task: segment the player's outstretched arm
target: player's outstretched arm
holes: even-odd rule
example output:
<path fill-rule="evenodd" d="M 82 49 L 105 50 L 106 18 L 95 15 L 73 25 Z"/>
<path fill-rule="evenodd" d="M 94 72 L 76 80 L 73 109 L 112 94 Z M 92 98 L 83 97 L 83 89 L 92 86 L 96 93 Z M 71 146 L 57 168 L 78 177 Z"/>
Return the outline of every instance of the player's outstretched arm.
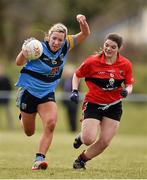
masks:
<path fill-rule="evenodd" d="M 81 43 L 81 42 L 87 38 L 90 34 L 90 29 L 88 24 L 86 20 L 86 17 L 84 15 L 80 14 L 79 13 L 76 17 L 77 21 L 78 21 L 80 26 L 80 30 L 82 30 L 77 34 L 73 36 L 75 36 L 77 40 L 77 44 Z"/>

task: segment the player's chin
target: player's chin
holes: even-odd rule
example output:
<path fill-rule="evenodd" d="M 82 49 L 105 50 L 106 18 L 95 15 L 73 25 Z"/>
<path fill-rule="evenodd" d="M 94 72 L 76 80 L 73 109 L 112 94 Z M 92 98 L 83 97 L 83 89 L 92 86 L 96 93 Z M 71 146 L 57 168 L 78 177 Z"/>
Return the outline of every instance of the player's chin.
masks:
<path fill-rule="evenodd" d="M 112 56 L 112 53 L 105 53 L 105 56 L 108 58 L 112 58 L 113 54 Z"/>
<path fill-rule="evenodd" d="M 61 48 L 59 47 L 52 47 L 51 50 L 53 52 L 55 52 L 59 50 Z"/>

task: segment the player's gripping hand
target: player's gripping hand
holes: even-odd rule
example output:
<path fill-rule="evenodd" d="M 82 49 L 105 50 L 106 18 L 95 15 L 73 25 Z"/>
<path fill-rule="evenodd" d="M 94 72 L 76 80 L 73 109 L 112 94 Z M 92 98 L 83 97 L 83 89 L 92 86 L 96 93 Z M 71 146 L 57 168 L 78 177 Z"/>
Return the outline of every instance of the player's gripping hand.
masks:
<path fill-rule="evenodd" d="M 70 100 L 76 103 L 77 105 L 79 101 L 79 95 L 78 90 L 73 90 L 70 96 Z"/>
<path fill-rule="evenodd" d="M 128 91 L 125 89 L 123 89 L 120 94 L 121 94 L 122 97 L 125 98 L 128 96 Z"/>
<path fill-rule="evenodd" d="M 36 38 L 33 37 L 31 37 L 25 40 L 24 41 L 24 42 L 22 46 L 22 52 L 25 58 L 26 57 L 27 58 L 28 57 L 28 53 L 26 49 L 25 50 L 25 46 L 32 40 Z"/>

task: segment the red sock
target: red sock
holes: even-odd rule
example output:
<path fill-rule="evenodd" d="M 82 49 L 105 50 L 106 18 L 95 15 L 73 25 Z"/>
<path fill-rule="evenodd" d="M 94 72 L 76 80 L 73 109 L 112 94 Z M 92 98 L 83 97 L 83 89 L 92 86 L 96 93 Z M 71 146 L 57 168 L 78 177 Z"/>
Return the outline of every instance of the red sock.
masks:
<path fill-rule="evenodd" d="M 92 160 L 86 156 L 84 152 L 86 151 L 84 150 L 78 157 L 78 159 L 83 161 L 86 162 L 90 160 Z"/>

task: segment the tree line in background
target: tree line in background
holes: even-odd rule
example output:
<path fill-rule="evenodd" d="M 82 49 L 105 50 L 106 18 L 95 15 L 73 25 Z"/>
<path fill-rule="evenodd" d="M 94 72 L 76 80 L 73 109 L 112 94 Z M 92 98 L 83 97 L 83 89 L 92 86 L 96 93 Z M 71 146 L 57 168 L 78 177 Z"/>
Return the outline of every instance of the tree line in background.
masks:
<path fill-rule="evenodd" d="M 98 29 L 103 26 L 115 19 L 125 18 L 130 16 L 140 11 L 146 6 L 147 2 L 146 0 L 124 0 L 126 1 L 118 0 L 0 0 L 0 52 L 1 56 L 0 59 L 0 63 L 9 64 L 6 69 L 7 73 L 11 78 L 14 84 L 16 81 L 16 71 L 20 71 L 14 65 L 15 58 L 19 51 L 21 47 L 24 40 L 32 36 L 42 40 L 47 32 L 51 25 L 55 23 L 60 22 L 64 23 L 68 28 L 70 34 L 74 34 L 79 32 L 79 26 L 76 20 L 76 15 L 80 13 L 86 15 L 89 23 L 90 27 L 94 24 L 95 20 L 99 22 L 100 18 L 103 22 L 94 28 Z M 146 46 L 140 44 L 126 43 L 124 49 L 122 53 L 126 56 L 133 61 L 135 82 L 134 93 L 147 93 L 147 86 L 146 82 L 147 76 L 146 70 L 147 66 L 146 62 L 147 56 Z M 98 50 L 99 44 L 90 43 L 89 38 L 86 41 L 76 48 L 71 52 L 68 59 L 73 60 L 74 64 L 80 64 L 83 59 L 87 56 Z M 97 33 L 93 40 L 97 43 L 97 39 L 101 36 Z"/>
<path fill-rule="evenodd" d="M 109 12 L 113 19 L 118 17 L 116 16 L 124 16 L 128 15 L 137 11 L 141 8 L 146 4 L 146 0 L 127 0 L 123 1 L 119 0 L 24 0 L 0 0 L 0 48 L 1 58 L 5 58 L 12 61 L 20 49 L 21 45 L 26 38 L 33 36 L 39 39 L 43 39 L 50 26 L 55 23 L 60 22 L 64 23 L 68 28 L 70 33 L 75 33 L 79 31 L 79 26 L 75 19 L 76 14 L 85 14 L 88 19 L 89 24 L 95 17 L 103 14 L 104 16 L 106 12 Z M 88 43 L 85 43 L 84 46 L 88 46 Z M 107 18 L 106 21 L 107 24 Z"/>

